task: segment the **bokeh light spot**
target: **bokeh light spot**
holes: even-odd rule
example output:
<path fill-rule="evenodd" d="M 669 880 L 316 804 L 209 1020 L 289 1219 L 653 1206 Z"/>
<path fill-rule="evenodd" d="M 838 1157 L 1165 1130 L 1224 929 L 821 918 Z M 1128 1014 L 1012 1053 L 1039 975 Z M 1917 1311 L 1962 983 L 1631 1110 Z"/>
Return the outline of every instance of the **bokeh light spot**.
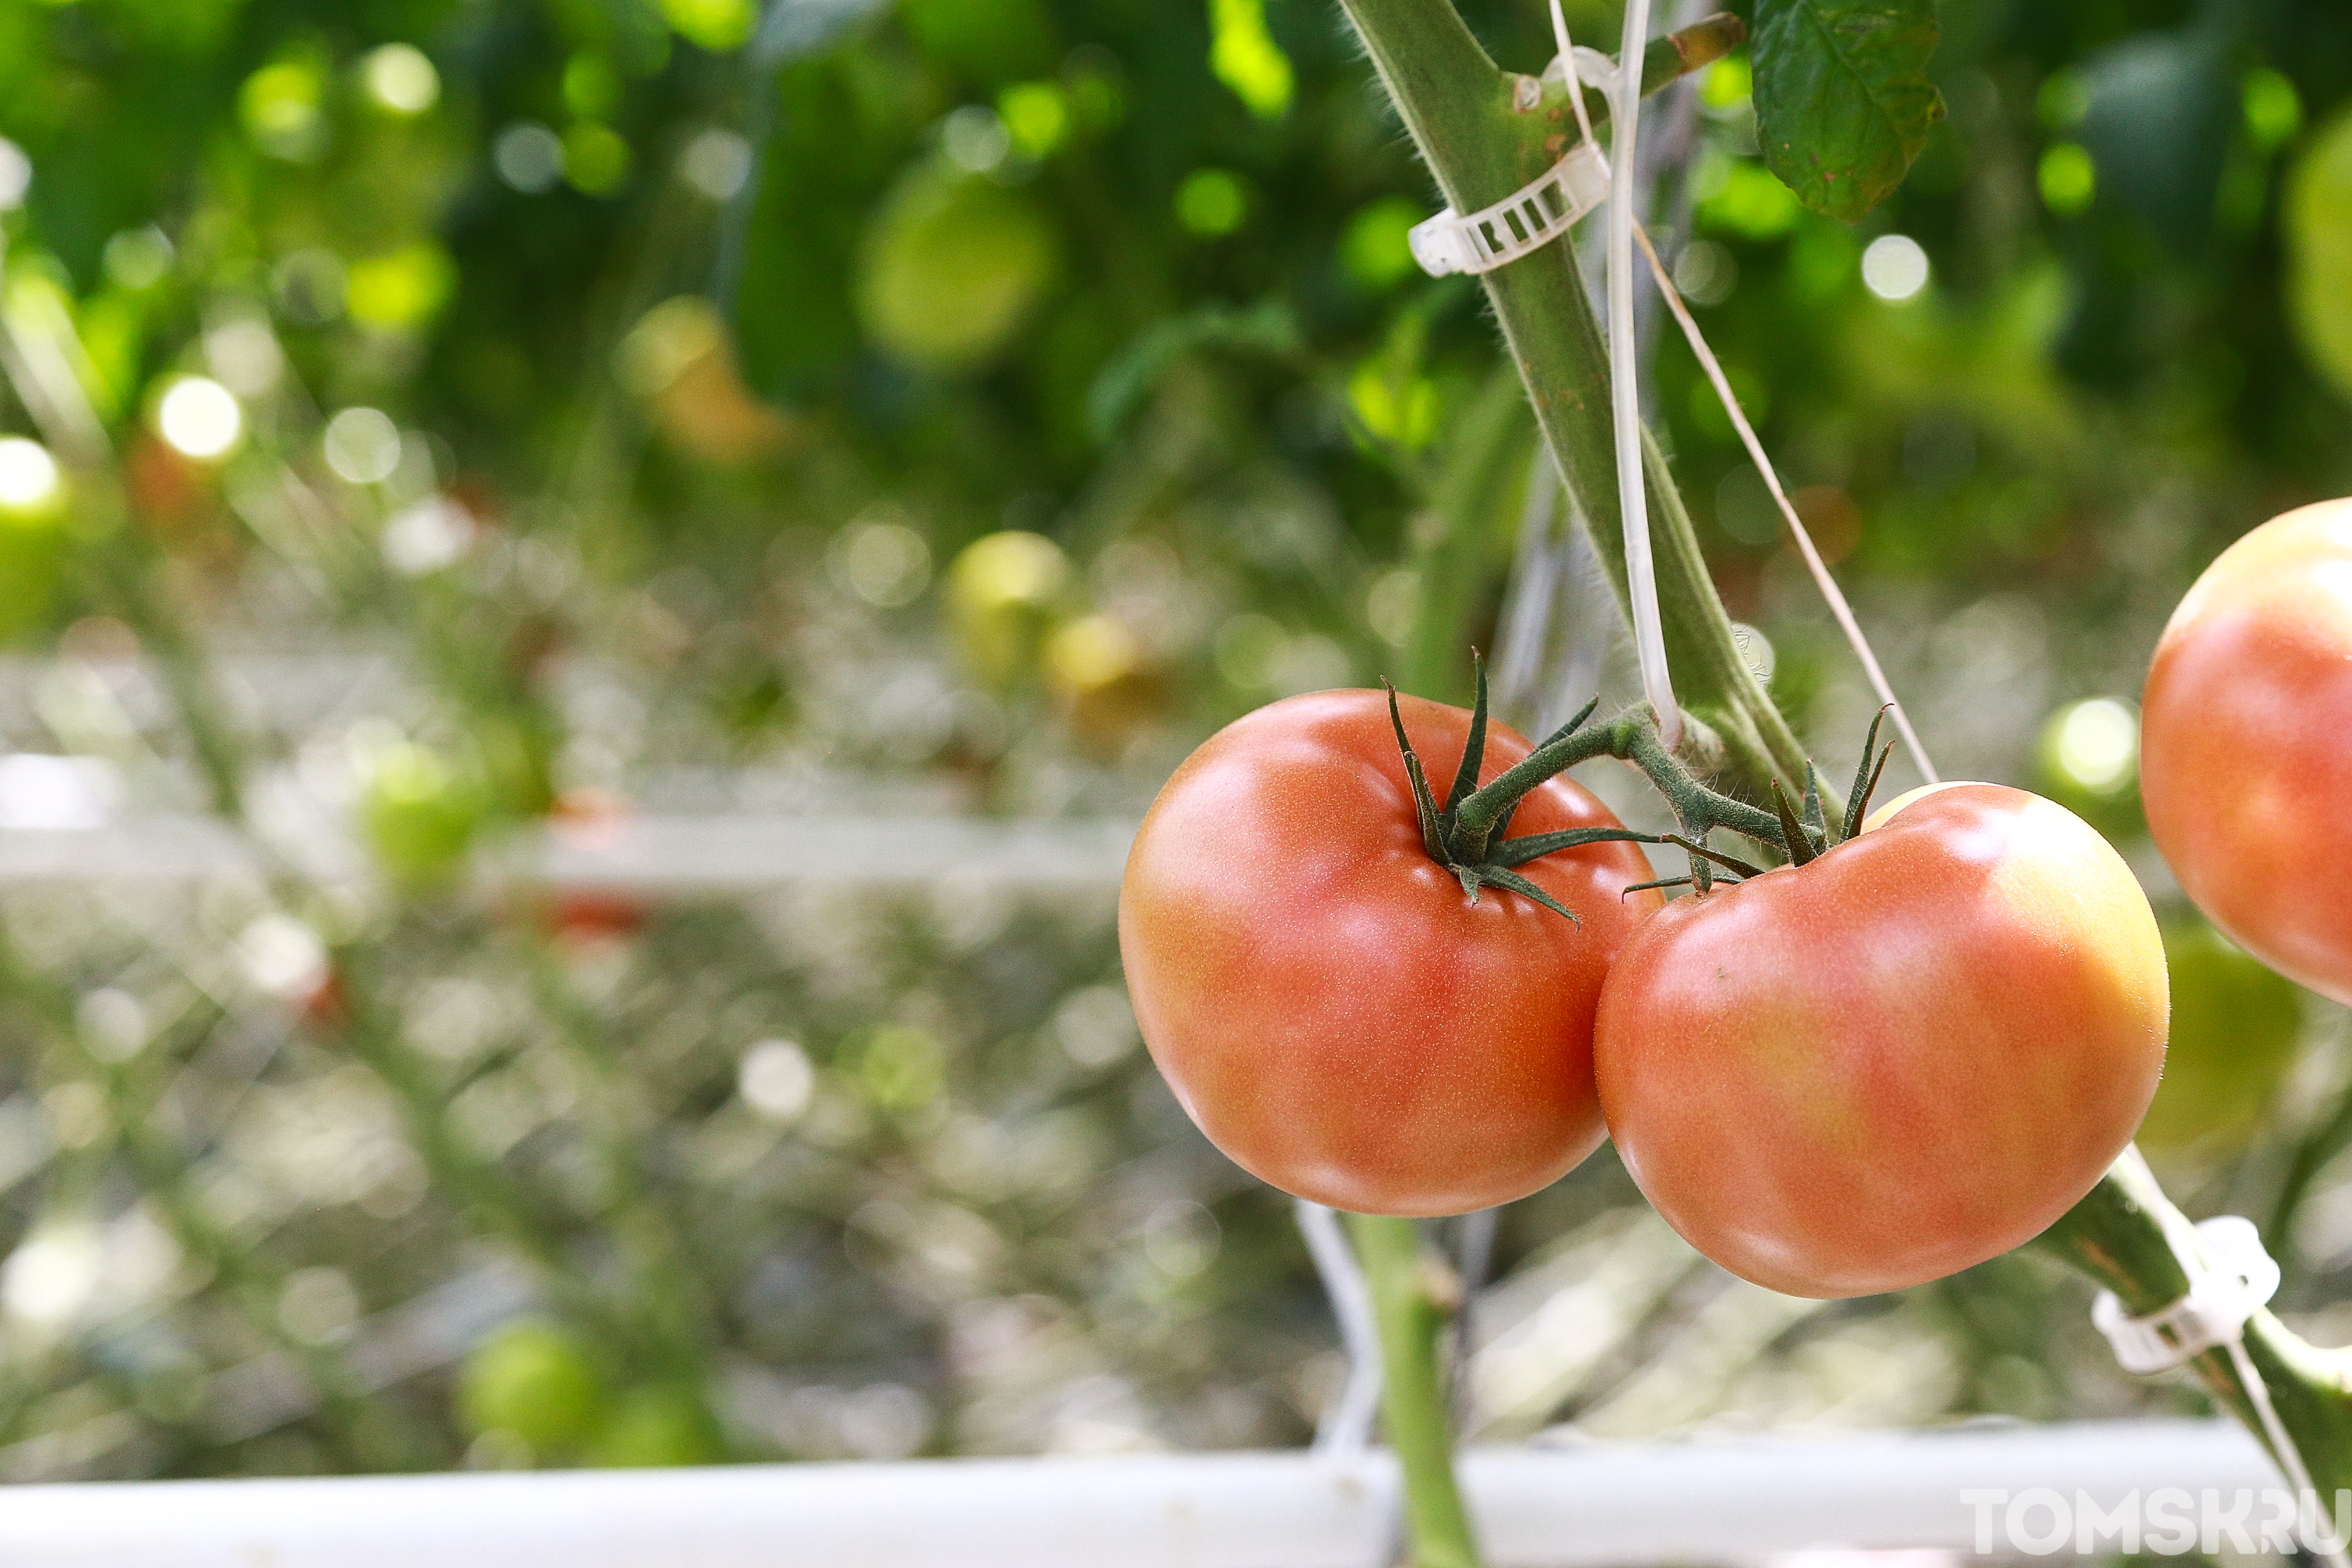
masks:
<path fill-rule="evenodd" d="M 1897 303 L 1914 298 L 1925 289 L 1930 275 L 1930 264 L 1924 249 L 1916 240 L 1901 234 L 1888 234 L 1873 240 L 1864 252 L 1861 267 L 1864 285 L 1878 298 Z"/>
<path fill-rule="evenodd" d="M 156 420 L 158 432 L 171 447 L 189 457 L 207 460 L 223 456 L 236 445 L 244 431 L 243 412 L 235 396 L 221 384 L 209 378 L 190 376 L 173 383 L 158 402 Z"/>

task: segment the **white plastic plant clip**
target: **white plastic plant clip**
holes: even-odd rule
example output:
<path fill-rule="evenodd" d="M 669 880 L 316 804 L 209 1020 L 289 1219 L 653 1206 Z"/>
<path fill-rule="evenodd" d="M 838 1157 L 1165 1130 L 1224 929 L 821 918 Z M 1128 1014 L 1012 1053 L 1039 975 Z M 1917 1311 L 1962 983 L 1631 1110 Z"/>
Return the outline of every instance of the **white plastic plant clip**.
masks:
<path fill-rule="evenodd" d="M 1568 231 L 1607 199 L 1610 188 L 1610 167 L 1598 148 L 1581 90 L 1568 94 L 1581 140 L 1545 174 L 1507 197 L 1464 218 L 1451 206 L 1410 229 L 1408 238 L 1414 258 L 1431 277 L 1490 271 L 1538 248 Z M 1550 10 L 1558 52 L 1540 78 L 1567 81 L 1570 61 L 1574 64 L 1582 80 L 1607 89 L 1615 80 L 1614 62 L 1596 51 L 1571 45 L 1559 0 L 1551 0 Z M 1523 90 L 1534 85 L 1522 79 Z"/>
<path fill-rule="evenodd" d="M 2154 1313 L 2129 1317 L 2114 1293 L 2102 1291 L 2094 1302 L 2093 1319 L 2125 1370 L 2145 1376 L 2170 1371 L 2211 1350 L 2225 1351 L 2273 1455 L 2301 1504 L 2312 1505 L 2317 1496 L 2309 1469 L 2279 1415 L 2244 1341 L 2245 1324 L 2277 1291 L 2282 1275 L 2278 1265 L 2267 1253 L 2253 1223 L 2237 1215 L 2216 1216 L 2191 1226 L 2170 1205 L 2159 1203 L 2155 1212 L 2188 1283 L 2182 1297 Z M 2352 1568 L 2344 1545 L 2305 1538 L 2317 1558 L 2333 1568 Z M 2116 1164 L 2132 1164 L 2152 1184 L 2138 1149 L 2128 1146 Z"/>
<path fill-rule="evenodd" d="M 1571 52 L 1579 78 L 1585 85 L 1605 90 L 1614 85 L 1615 61 L 1604 52 L 1588 46 L 1573 46 Z M 1565 83 L 1568 77 L 1564 62 L 1570 56 L 1556 55 L 1540 74 L 1546 79 Z"/>
<path fill-rule="evenodd" d="M 1409 230 L 1412 253 L 1423 270 L 1433 278 L 1457 273 L 1483 274 L 1525 256 L 1559 237 L 1608 199 L 1609 169 L 1599 150 L 1587 142 L 1578 143 L 1541 176 L 1506 198 L 1465 217 L 1449 207 Z"/>
<path fill-rule="evenodd" d="M 2184 1257 L 2190 1286 L 2181 1298 L 2157 1312 L 2137 1317 L 2127 1316 L 2115 1293 L 2102 1291 L 2093 1305 L 2094 1323 L 2108 1341 L 2120 1365 L 2135 1374 L 2149 1375 L 2175 1369 L 2208 1351 L 2237 1342 L 2252 1313 L 2269 1301 L 2280 1284 L 2280 1266 L 2266 1254 L 2254 1224 L 2242 1216 L 2225 1215 L 2205 1220 L 2195 1226 L 2197 1237 L 2212 1266 L 2207 1268 Z"/>

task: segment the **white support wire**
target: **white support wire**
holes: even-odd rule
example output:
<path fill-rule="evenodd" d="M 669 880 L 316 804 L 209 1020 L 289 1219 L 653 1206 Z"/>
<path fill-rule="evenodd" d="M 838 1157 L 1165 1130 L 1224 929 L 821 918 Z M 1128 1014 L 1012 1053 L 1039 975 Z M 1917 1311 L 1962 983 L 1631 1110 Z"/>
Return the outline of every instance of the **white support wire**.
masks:
<path fill-rule="evenodd" d="M 1384 1381 L 1370 1289 L 1333 1210 L 1302 1198 L 1295 1200 L 1295 1215 L 1337 1320 L 1349 1372 L 1339 1394 L 1322 1414 L 1314 1442 L 1315 1452 L 1332 1458 L 1352 1458 L 1366 1451 Z"/>
<path fill-rule="evenodd" d="M 1635 644 L 1645 694 L 1656 714 L 1662 741 L 1670 750 L 1679 744 L 1683 724 L 1668 667 L 1646 506 L 1633 298 L 1633 240 L 1635 181 L 1612 179 L 1607 233 L 1607 298 L 1612 395 L 1620 507 Z M 1614 86 L 1612 169 L 1631 171 L 1636 164 L 1643 58 L 1647 42 L 1650 0 L 1628 0 Z"/>
<path fill-rule="evenodd" d="M 1926 783 L 1940 782 L 1937 773 L 1843 593 L 1827 568 L 1714 354 L 1660 260 L 1645 230 L 1637 224 L 1632 228 L 1660 290 L 1792 533 L 1805 564 L 1865 672 L 1874 690 L 1887 710 L 1911 759 Z"/>
<path fill-rule="evenodd" d="M 1589 146 L 1597 145 L 1592 126 L 1583 95 L 1584 73 L 1580 68 L 1581 63 L 1570 38 L 1560 0 L 1549 0 L 1549 16 L 1558 53 L 1554 63 L 1560 71 L 1582 142 Z M 1613 78 L 1613 67 L 1604 60 L 1603 68 Z"/>
<path fill-rule="evenodd" d="M 1654 278 L 1791 531 L 1802 558 L 1925 782 L 1937 783 L 1940 777 L 1838 584 L 1821 556 L 1721 368 L 1632 209 L 1636 195 L 1630 180 L 1612 183 L 1607 243 L 1607 291 L 1614 432 L 1634 637 L 1645 695 L 1659 714 L 1662 735 L 1670 746 L 1679 740 L 1680 712 L 1674 697 L 1655 586 L 1641 451 L 1631 251 L 1637 242 Z M 1632 169 L 1637 151 L 1640 60 L 1647 41 L 1647 0 L 1630 0 L 1619 60 L 1608 76 L 1614 94 L 1614 167 Z M 1580 84 L 1599 57 L 1572 44 L 1559 0 L 1549 0 L 1557 58 L 1585 145 L 1592 145 L 1593 134 Z"/>

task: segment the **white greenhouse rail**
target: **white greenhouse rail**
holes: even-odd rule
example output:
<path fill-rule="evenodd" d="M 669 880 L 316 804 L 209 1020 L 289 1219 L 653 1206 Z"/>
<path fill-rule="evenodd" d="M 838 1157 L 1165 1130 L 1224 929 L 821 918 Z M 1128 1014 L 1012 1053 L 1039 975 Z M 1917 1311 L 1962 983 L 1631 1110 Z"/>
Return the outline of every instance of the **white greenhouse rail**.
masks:
<path fill-rule="evenodd" d="M 1116 885 L 1138 826 L 1131 819 L 994 819 L 938 816 L 887 817 L 807 816 L 696 816 L 644 815 L 623 819 L 608 829 L 551 833 L 518 871 L 524 879 L 561 888 L 658 895 L 739 890 L 793 883 L 931 886 L 945 879 L 966 879 L 1008 886 Z"/>
<path fill-rule="evenodd" d="M 1343 1460 L 1301 1453 L 1173 1457 L 769 1466 L 679 1470 L 24 1486 L 0 1491 L 0 1562 L 11 1568 L 1377 1568 L 1390 1537 L 1391 1470 L 1382 1455 Z M 1969 1549 L 1976 1511 L 1959 1500 L 1963 1489 L 2084 1490 L 2108 1507 L 2134 1489 L 2264 1488 L 2276 1478 L 2255 1442 L 2235 1424 L 2149 1421 L 1656 1445 L 1472 1450 L 1464 1462 L 1472 1505 L 1495 1568 L 1597 1568 L 1666 1563 L 1738 1563 L 1805 1546 Z"/>
<path fill-rule="evenodd" d="M 937 886 L 944 878 L 1015 889 L 1109 888 L 1118 881 L 1137 825 L 1131 819 L 995 819 L 946 816 L 867 816 L 730 814 L 645 815 L 604 828 L 548 833 L 496 858 L 495 878 L 565 890 L 671 897 L 733 893 L 791 886 Z M 101 826 L 0 830 L 0 886 L 194 881 L 257 872 L 263 863 L 245 837 L 214 818 L 161 815 L 124 817 Z M 312 869 L 329 872 L 362 863 L 352 847 L 337 842 Z"/>

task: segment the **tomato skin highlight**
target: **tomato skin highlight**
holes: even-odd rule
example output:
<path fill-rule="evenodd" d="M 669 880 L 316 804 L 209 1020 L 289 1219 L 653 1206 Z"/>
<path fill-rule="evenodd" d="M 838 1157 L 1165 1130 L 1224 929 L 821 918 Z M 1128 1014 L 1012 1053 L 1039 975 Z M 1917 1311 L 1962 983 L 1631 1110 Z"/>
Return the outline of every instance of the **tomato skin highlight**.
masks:
<path fill-rule="evenodd" d="M 1357 1213 L 1421 1215 L 1469 1213 L 1545 1187 L 1598 1147 L 1603 1131 L 1591 1067 L 1593 1011 L 1612 957 L 1663 901 L 1655 891 L 1622 892 L 1652 873 L 1636 846 L 1608 842 L 1549 855 L 1517 869 L 1582 919 L 1580 926 L 1519 896 L 1488 886 L 1473 906 L 1454 873 L 1428 858 L 1382 692 L 1339 689 L 1283 700 L 1245 716 L 1210 739 L 1171 778 L 1144 820 L 1122 879 L 1118 931 L 1127 979 L 1145 1042 L 1181 1103 L 1214 1144 L 1255 1175 L 1294 1194 Z M 1449 791 L 1468 731 L 1467 711 L 1402 697 L 1402 718 L 1441 804 Z M 1557 777 L 1525 797 L 1508 827 L 1512 837 L 1617 823 L 1587 790 Z M 1533 749 L 1522 735 L 1492 723 L 1480 779 L 1488 782 Z"/>
<path fill-rule="evenodd" d="M 2347 876 L 2343 813 L 2352 799 L 2352 500 L 2336 500 L 2289 511 L 2244 535 L 2212 563 L 2180 602 L 2158 642 L 2142 700 L 2141 792 L 2151 833 L 2194 903 L 2241 947 L 2292 979 L 2339 1003 L 2352 1003 L 2352 881 Z"/>
<path fill-rule="evenodd" d="M 1790 1295 L 1832 1299 L 1901 1289 L 1950 1274 L 2029 1241 L 2086 1194 L 2131 1138 L 2156 1091 L 2169 1007 L 2164 952 L 2152 911 L 2127 867 L 2095 831 L 2056 804 L 2007 786 L 1961 783 L 1919 790 L 1811 862 L 1672 904 L 1626 945 L 1603 988 L 1595 1042 L 1599 1090 L 1620 1155 L 1653 1205 L 1698 1250 L 1745 1279 Z"/>

